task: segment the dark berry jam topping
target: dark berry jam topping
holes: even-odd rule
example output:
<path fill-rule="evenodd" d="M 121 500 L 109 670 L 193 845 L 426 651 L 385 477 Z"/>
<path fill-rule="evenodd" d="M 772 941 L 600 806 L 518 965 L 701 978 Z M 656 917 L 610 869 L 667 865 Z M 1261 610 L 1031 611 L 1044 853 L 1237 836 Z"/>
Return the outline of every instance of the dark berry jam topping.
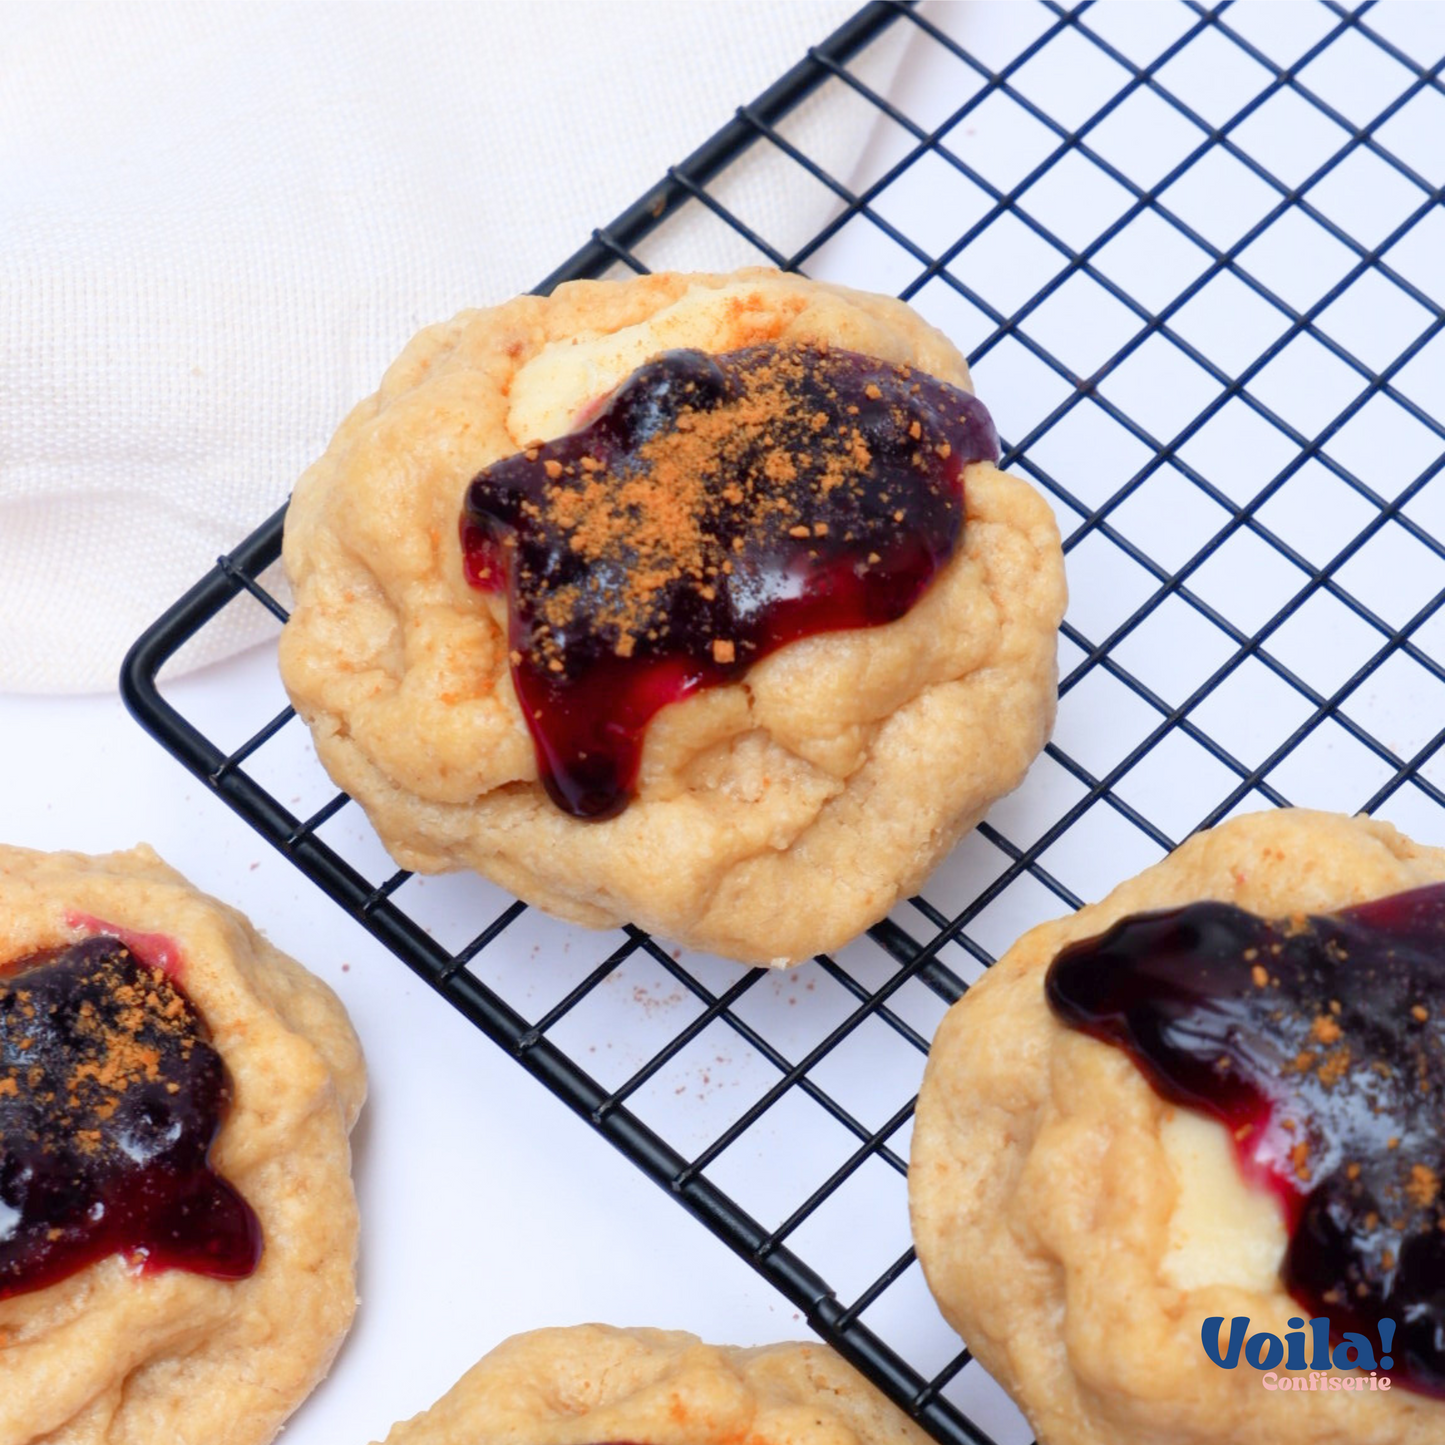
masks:
<path fill-rule="evenodd" d="M 0 1298 L 45 1287 L 118 1252 L 149 1269 L 179 1268 L 221 1279 L 240 1279 L 254 1272 L 262 1250 L 259 1222 L 240 1194 L 208 1167 L 208 1152 L 231 1101 L 225 1068 L 197 1011 L 167 970 L 144 964 L 117 938 L 102 936 L 21 960 L 0 975 Z"/>
<path fill-rule="evenodd" d="M 621 812 L 633 791 L 646 726 L 657 711 L 701 688 L 740 680 L 754 662 L 791 641 L 816 633 L 883 624 L 905 614 L 958 547 L 963 521 L 962 468 L 998 456 L 997 436 L 986 411 L 970 394 L 921 373 L 845 351 L 801 346 L 760 346 L 715 356 L 692 350 L 669 351 L 635 371 L 578 431 L 497 462 L 480 473 L 468 490 L 461 528 L 467 578 L 480 590 L 507 590 L 512 677 L 535 744 L 542 781 L 558 807 L 579 818 L 603 819 Z"/>
<path fill-rule="evenodd" d="M 1217 901 L 1123 919 L 1099 937 L 1071 945 L 1052 963 L 1045 986 L 1050 1005 L 1064 1022 L 1126 1049 L 1161 1096 L 1212 1115 L 1231 1128 L 1245 1176 L 1270 1184 L 1283 1204 L 1290 1240 L 1280 1276 L 1286 1289 L 1314 1316 L 1328 1316 L 1335 1331 L 1375 1334 L 1381 1318 L 1396 1321 L 1393 1374 L 1406 1387 L 1445 1397 L 1445 963 L 1445 884 L 1354 906 L 1331 916 L 1266 920 Z"/>

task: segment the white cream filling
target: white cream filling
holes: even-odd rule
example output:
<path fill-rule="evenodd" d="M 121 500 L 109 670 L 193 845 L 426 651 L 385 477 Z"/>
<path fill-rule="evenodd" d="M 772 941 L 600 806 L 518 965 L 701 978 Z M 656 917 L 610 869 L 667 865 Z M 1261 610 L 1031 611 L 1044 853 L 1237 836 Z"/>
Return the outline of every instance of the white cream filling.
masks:
<path fill-rule="evenodd" d="M 1248 1182 L 1239 1169 L 1229 1133 L 1221 1123 L 1187 1109 L 1174 1109 L 1161 1127 L 1161 1141 L 1178 1188 L 1162 1268 L 1164 1281 L 1184 1291 L 1222 1284 L 1267 1293 L 1278 1289 L 1279 1269 L 1288 1243 L 1281 1207 L 1269 1192 Z"/>
<path fill-rule="evenodd" d="M 735 321 L 728 301 L 757 295 L 757 283 L 740 283 L 729 287 L 693 289 L 645 322 L 607 334 L 585 330 L 566 340 L 551 342 L 518 371 L 512 382 L 507 426 L 513 440 L 519 447 L 534 440 L 550 441 L 573 430 L 579 413 L 588 403 L 610 391 L 640 365 L 664 350 L 689 347 L 715 352 L 727 349 Z"/>

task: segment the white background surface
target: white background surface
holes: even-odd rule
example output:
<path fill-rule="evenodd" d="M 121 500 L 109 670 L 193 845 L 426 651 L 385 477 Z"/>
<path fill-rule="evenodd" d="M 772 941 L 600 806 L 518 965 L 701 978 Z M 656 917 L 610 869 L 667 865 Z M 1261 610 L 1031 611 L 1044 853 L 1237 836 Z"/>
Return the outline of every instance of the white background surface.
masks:
<path fill-rule="evenodd" d="M 146 839 L 202 887 L 239 906 L 342 993 L 367 1047 L 373 1092 L 357 1136 L 357 1179 L 364 1212 L 361 1316 L 331 1378 L 287 1429 L 298 1445 L 371 1440 L 436 1397 L 482 1352 L 516 1329 L 592 1319 L 682 1327 L 718 1341 L 763 1342 L 803 1332 L 789 1305 L 333 908 L 143 734 L 113 697 L 51 699 L 0 697 L 0 786 L 7 842 L 99 851 Z M 1212 500 L 1168 467 L 1112 516 L 1121 534 L 1172 569 L 1226 528 L 1216 559 L 1190 573 L 1190 591 L 1306 682 L 1403 759 L 1425 744 L 1445 717 L 1445 685 L 1397 652 L 1356 686 L 1353 673 L 1389 647 L 1385 633 L 1340 601 L 1340 589 L 1396 629 L 1426 610 L 1414 637 L 1437 657 L 1445 564 L 1394 521 L 1346 561 L 1335 561 L 1377 509 L 1318 462 L 1292 477 L 1260 514 L 1306 565 L 1283 560 L 1221 502 L 1248 503 L 1298 448 L 1233 401 L 1183 451 L 1219 492 Z M 1293 742 L 1267 779 L 1294 802 L 1354 810 L 1391 776 L 1392 765 L 1257 661 L 1219 681 L 1190 714 L 1247 770 Z M 1174 839 L 1183 836 L 1234 787 L 1238 775 L 1176 730 L 1115 786 Z M 1191 697 L 1236 644 L 1178 597 L 1160 607 L 1118 654 L 1169 706 Z M 169 697 L 224 745 L 235 745 L 282 704 L 269 646 L 171 684 Z M 1439 453 L 1439 440 L 1379 397 L 1330 439 L 1331 456 L 1383 499 L 1398 495 Z M 1150 705 L 1097 669 L 1065 696 L 1056 741 L 1102 777 L 1160 720 Z M 1088 506 L 1100 505 L 1150 454 L 1086 403 L 1039 444 L 1035 459 Z M 1150 343 L 1104 392 L 1165 442 L 1216 396 L 1220 383 L 1169 347 Z M 1028 332 L 1081 375 L 1097 366 L 1140 325 L 1096 284 L 1080 276 L 1026 322 Z M 1088 810 L 1043 859 L 1065 886 L 1091 898 L 1158 856 L 1159 846 L 1101 803 Z M 1223 276 L 1175 321 L 1180 333 L 1231 376 L 1287 326 L 1287 319 Z M 1315 346 L 1295 345 L 1250 387 L 1304 437 L 1319 435 L 1364 383 Z M 932 161 L 919 164 L 879 198 L 878 211 L 927 248 L 945 247 L 988 208 L 977 187 Z M 1100 641 L 1158 586 L 1126 553 L 1095 533 L 1070 551 L 1071 623 Z M 1059 254 L 1012 221 L 992 226 L 953 267 L 1007 315 L 1061 266 Z M 1098 256 L 1098 267 L 1152 306 L 1171 299 L 1210 259 L 1143 218 Z M 1011 340 L 977 367 L 977 383 L 1007 438 L 1024 434 L 1070 393 L 1068 384 Z M 989 102 L 950 143 L 995 186 L 1011 188 L 1053 144 L 1017 105 Z M 1319 323 L 1372 365 L 1385 365 L 1431 318 L 1397 288 L 1371 278 L 1369 305 L 1336 303 Z M 1216 246 L 1230 246 L 1277 197 L 1224 162 L 1165 196 Z M 1294 307 L 1309 307 L 1351 262 L 1306 225 L 1249 247 L 1245 260 Z M 1082 47 L 1061 44 L 1019 73 L 1017 86 L 1072 123 L 1120 85 L 1123 72 Z M 1084 244 L 1129 200 L 1080 161 L 1028 193 L 1029 212 L 1072 245 Z M 1143 101 L 1094 140 L 1142 186 L 1164 174 L 1203 134 Z M 860 218 L 809 266 L 814 273 L 895 291 L 921 264 Z M 1364 164 L 1318 194 L 1319 205 L 1371 245 L 1414 203 L 1387 173 Z M 1167 78 L 1213 124 L 1225 118 L 1269 77 L 1227 50 L 1186 55 Z M 685 1006 L 654 984 L 621 981 L 584 1048 L 633 1057 L 638 1037 Z M 953 5 L 930 9 L 990 65 L 1006 60 L 1041 22 L 1034 5 Z M 1017 844 L 1039 836 L 1084 790 L 1059 764 L 1043 760 L 993 820 Z M 978 82 L 953 61 L 916 49 L 901 70 L 894 96 L 925 127 L 953 111 Z M 1276 172 L 1294 184 L 1344 140 L 1338 126 L 1294 110 L 1253 130 Z M 1092 22 L 1132 59 L 1145 64 L 1191 19 L 1181 6 L 1102 5 Z M 1240 27 L 1287 64 L 1332 21 L 1315 5 L 1244 5 Z M 1025 876 L 979 917 L 972 936 L 995 953 L 1060 904 Z M 950 915 L 999 872 L 1003 859 L 977 838 L 967 840 L 925 891 Z M 1399 75 L 1360 63 L 1309 77 L 1358 123 L 1384 108 Z M 1445 247 L 1438 209 L 1386 258 L 1438 300 Z M 891 1324 L 924 1367 L 942 1365 L 954 1343 L 919 1288 Z M 1393 121 L 1388 141 L 1440 185 L 1439 113 L 1430 101 Z M 986 317 L 936 280 L 919 293 L 917 305 L 968 351 L 993 329 Z M 680 1068 L 670 1123 L 684 1131 L 732 1080 L 723 1059 Z M 1381 6 L 1381 23 L 1430 64 L 1445 47 L 1439 5 Z M 495 913 L 495 891 L 458 880 L 423 885 L 439 928 Z M 301 747 L 292 747 L 264 781 L 303 815 L 329 794 Z M 1427 842 L 1445 842 L 1440 809 L 1408 784 L 1382 810 Z M 1438 343 L 1397 378 L 1407 395 L 1440 414 L 1445 372 Z M 883 174 L 905 144 L 898 132 L 880 129 L 859 156 L 857 185 Z M 783 1016 L 824 1006 L 803 970 L 762 997 Z M 977 1383 L 969 1403 L 1004 1442 L 1028 1437 L 1008 1408 Z M 806 1164 L 798 1153 L 799 1182 L 763 1178 L 782 1155 L 762 1155 L 739 1189 L 798 1200 Z M 907 1241 L 899 1184 L 879 1191 L 876 1226 L 895 1254 Z M 1445 533 L 1445 486 L 1437 478 L 1408 504 L 1410 520 Z M 828 1269 L 844 1276 L 869 1245 L 857 1229 L 831 1240 Z M 856 1060 L 853 1078 L 907 1091 L 879 1049 Z M 346 810 L 338 839 L 363 858 L 376 847 Z M 688 245 L 663 233 L 642 254 L 685 262 Z M 521 944 L 492 965 L 517 977 L 538 963 Z M 653 169 L 617 179 L 619 206 L 654 181 Z M 705 239 L 732 264 L 757 258 L 731 236 Z M 600 958 L 612 943 L 573 933 L 565 946 Z M 680 157 L 703 137 L 677 133 L 665 150 Z M 1277 613 L 1305 590 L 1297 619 L 1279 626 Z M 1054 498 L 1067 537 L 1082 517 Z M 729 196 L 748 219 L 746 175 Z M 538 258 L 536 277 L 564 256 Z"/>

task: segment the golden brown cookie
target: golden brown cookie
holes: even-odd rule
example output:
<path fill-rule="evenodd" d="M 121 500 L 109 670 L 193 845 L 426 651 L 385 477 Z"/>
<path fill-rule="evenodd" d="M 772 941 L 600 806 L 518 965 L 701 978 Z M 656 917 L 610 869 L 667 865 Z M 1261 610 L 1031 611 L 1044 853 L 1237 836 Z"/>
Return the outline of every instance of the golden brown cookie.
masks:
<path fill-rule="evenodd" d="M 385 1445 L 597 1445 L 601 1442 L 638 1442 L 642 1445 L 868 1445 L 925 1445 L 929 1437 L 832 1351 L 819 1344 L 782 1344 L 748 1349 L 707 1345 L 684 1332 L 585 1325 L 539 1330 L 510 1338 L 487 1355 L 430 1409 L 391 1429 Z"/>
<path fill-rule="evenodd" d="M 650 357 L 680 347 L 717 355 L 757 346 L 846 350 L 968 390 L 968 371 L 956 349 L 903 303 L 762 269 L 725 276 L 657 275 L 620 283 L 584 282 L 461 316 L 419 334 L 298 485 L 288 515 L 284 553 L 296 604 L 281 641 L 281 675 L 331 777 L 361 803 L 395 860 L 421 872 L 472 868 L 555 914 L 595 928 L 630 920 L 684 944 L 759 963 L 787 964 L 846 942 L 912 892 L 994 799 L 1016 786 L 1048 735 L 1055 709 L 1055 631 L 1066 600 L 1058 532 L 1049 508 L 1029 486 L 983 462 L 965 468 L 963 540 L 910 611 L 884 625 L 806 636 L 755 662 L 745 676 L 664 707 L 647 726 L 634 797 L 619 815 L 595 822 L 567 815 L 547 796 L 514 683 L 506 600 L 467 581 L 459 525 L 469 483 L 485 467 L 564 434 Z M 723 638 L 711 657 L 731 665 L 734 644 Z"/>
<path fill-rule="evenodd" d="M 0 1252 L 0 1440 L 7 1445 L 144 1445 L 183 1440 L 219 1445 L 265 1445 L 325 1373 L 353 1315 L 357 1217 L 350 1177 L 348 1135 L 365 1093 L 359 1045 L 339 1001 L 324 984 L 265 942 L 239 913 L 202 894 L 144 847 L 100 857 L 0 848 L 0 1156 L 29 1173 L 6 1172 L 0 1198 L 6 1226 Z M 81 1198 L 54 1186 L 61 1170 L 81 1183 Z"/>
<path fill-rule="evenodd" d="M 1123 1048 L 1060 1022 L 1045 997 L 1045 973 L 1065 946 L 1095 939 L 1129 916 L 1215 899 L 1281 923 L 1272 936 L 1282 949 L 1316 917 L 1445 880 L 1445 851 L 1415 844 L 1382 821 L 1284 809 L 1240 818 L 1197 836 L 1096 905 L 1027 933 L 945 1017 L 933 1046 L 918 1104 L 912 1148 L 910 1194 L 917 1253 L 940 1307 L 974 1353 L 1023 1408 L 1043 1445 L 1422 1445 L 1445 1438 L 1445 1404 L 1405 1388 L 1348 1390 L 1319 1384 L 1285 1389 L 1268 1372 L 1274 1347 L 1260 1342 L 1261 1367 L 1220 1368 L 1204 1351 L 1205 1320 L 1242 1318 L 1281 1341 L 1307 1311 L 1280 1284 L 1288 1237 L 1278 1195 L 1244 1179 L 1232 1137 L 1215 1118 L 1166 1101 Z M 1330 1060 L 1344 1067 L 1360 1040 L 1341 1035 L 1326 1006 L 1315 1020 L 1313 1044 L 1280 1066 L 1307 1072 Z M 1241 951 L 1244 985 L 1273 1000 L 1272 949 L 1265 947 L 1253 961 Z M 1324 1080 L 1326 1089 L 1373 1088 L 1364 1068 Z M 1299 1179 L 1309 1183 L 1312 1160 L 1300 1133 Z M 1337 953 L 1339 967 L 1370 967 L 1346 952 Z"/>

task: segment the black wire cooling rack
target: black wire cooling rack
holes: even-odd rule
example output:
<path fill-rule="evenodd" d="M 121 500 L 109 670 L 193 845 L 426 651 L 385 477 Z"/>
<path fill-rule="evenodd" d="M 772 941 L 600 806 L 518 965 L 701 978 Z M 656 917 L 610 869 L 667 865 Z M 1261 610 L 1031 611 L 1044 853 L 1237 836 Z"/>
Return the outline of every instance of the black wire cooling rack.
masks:
<path fill-rule="evenodd" d="M 1445 407 L 1442 6 L 1425 4 L 1201 6 L 869 5 L 542 283 L 671 265 L 762 260 L 904 296 L 961 343 L 1005 437 L 1004 461 L 1040 486 L 1062 521 L 1074 600 L 1062 631 L 1059 729 L 1021 790 L 997 808 L 917 896 L 851 947 L 780 976 L 672 951 L 634 928 L 598 935 L 564 928 L 472 879 L 438 895 L 384 862 L 358 810 L 339 794 L 299 818 L 267 790 L 267 757 L 309 748 L 303 726 L 282 710 L 237 747 L 220 747 L 162 697 L 156 675 L 180 646 L 248 596 L 285 618 L 260 575 L 280 554 L 282 512 L 242 543 L 134 645 L 121 680 L 128 706 L 145 727 L 339 904 L 782 1291 L 815 1327 L 943 1442 L 1024 1441 L 1028 1429 L 936 1316 L 908 1241 L 904 1180 L 914 1095 L 931 1034 L 943 1011 L 1024 927 L 1100 893 L 1189 834 L 1243 808 L 1298 802 L 1380 814 L 1429 837 L 1445 822 L 1445 545 Z M 815 209 L 804 236 L 767 234 L 760 197 L 780 184 Z M 822 160 L 843 114 L 871 121 L 871 140 L 842 166 Z M 627 1014 L 606 1065 L 594 1046 L 619 996 Z"/>

